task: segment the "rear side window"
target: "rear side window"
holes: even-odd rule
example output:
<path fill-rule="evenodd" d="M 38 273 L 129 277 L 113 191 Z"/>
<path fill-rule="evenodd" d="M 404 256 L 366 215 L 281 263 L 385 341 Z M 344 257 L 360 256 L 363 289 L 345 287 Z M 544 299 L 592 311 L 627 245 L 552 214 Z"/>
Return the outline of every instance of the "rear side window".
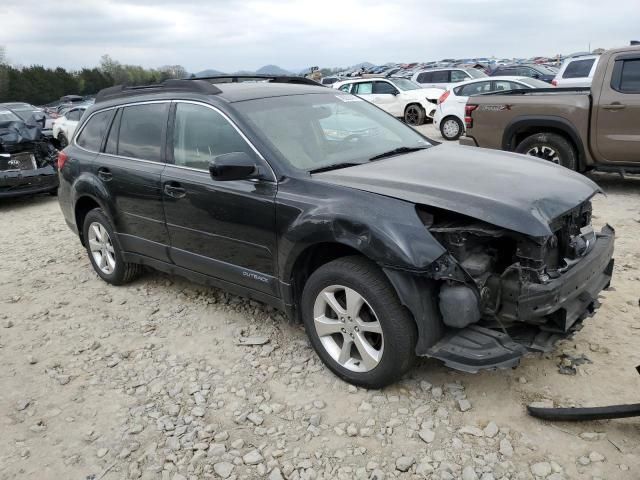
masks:
<path fill-rule="evenodd" d="M 627 60 L 623 61 L 620 84 L 620 91 L 626 93 L 640 93 L 640 59 L 635 59 L 631 60 Z"/>
<path fill-rule="evenodd" d="M 83 110 L 77 109 L 69 112 L 66 116 L 68 120 L 77 121 L 79 121 L 83 112 Z"/>
<path fill-rule="evenodd" d="M 162 161 L 162 153 L 163 136 L 167 120 L 169 103 L 161 103 L 157 104 L 149 104 L 128 106 L 123 109 L 121 116 L 117 151 L 117 155 L 122 156 L 158 162 Z"/>
<path fill-rule="evenodd" d="M 566 68 L 561 78 L 577 78 L 588 77 L 592 67 L 596 59 L 584 59 L 582 60 L 576 60 L 569 63 Z"/>
<path fill-rule="evenodd" d="M 431 82 L 436 83 L 448 83 L 449 81 L 449 71 L 435 71 L 437 72 L 432 72 L 432 78 Z"/>
<path fill-rule="evenodd" d="M 366 94 L 371 94 L 372 92 L 372 88 L 373 86 L 371 82 L 362 82 L 364 83 L 360 83 L 354 84 L 355 92 L 351 92 L 359 95 Z"/>
<path fill-rule="evenodd" d="M 102 141 L 113 113 L 112 109 L 94 114 L 90 119 L 89 119 L 80 133 L 76 141 L 79 146 L 91 151 L 98 152 L 102 144 Z"/>
<path fill-rule="evenodd" d="M 204 106 L 185 103 L 178 103 L 176 107 L 175 122 L 173 138 L 173 156 L 175 165 L 182 166 L 204 170 L 208 170 L 210 161 L 217 155 L 235 152 L 244 152 L 253 157 L 255 153 L 234 127 L 219 112 Z"/>

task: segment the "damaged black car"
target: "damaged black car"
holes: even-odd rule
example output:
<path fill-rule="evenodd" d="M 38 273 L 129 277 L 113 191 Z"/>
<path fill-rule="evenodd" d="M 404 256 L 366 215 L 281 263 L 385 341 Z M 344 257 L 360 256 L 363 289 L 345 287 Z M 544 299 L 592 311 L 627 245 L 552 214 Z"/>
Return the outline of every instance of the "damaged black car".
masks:
<path fill-rule="evenodd" d="M 550 350 L 556 340 L 573 333 L 598 306 L 598 293 L 610 285 L 613 267 L 614 230 L 607 225 L 600 231 L 593 230 L 591 198 L 601 191 L 591 180 L 557 165 L 531 157 L 483 149 L 438 145 L 359 97 L 323 88 L 267 78 L 257 83 L 219 83 L 214 79 L 172 81 L 144 88 L 113 87 L 100 93 L 84 117 L 74 140 L 60 155 L 60 204 L 68 225 L 77 233 L 97 274 L 110 284 L 124 284 L 140 274 L 143 265 L 235 292 L 273 305 L 304 324 L 314 349 L 330 370 L 352 384 L 376 388 L 395 381 L 412 366 L 418 355 L 436 358 L 455 368 L 471 372 L 482 369 L 514 367 L 526 352 Z"/>
<path fill-rule="evenodd" d="M 56 194 L 58 186 L 57 165 L 57 151 L 43 135 L 41 130 L 38 126 L 28 124 L 10 110 L 0 108 L 0 198 L 14 197 L 42 193 Z"/>

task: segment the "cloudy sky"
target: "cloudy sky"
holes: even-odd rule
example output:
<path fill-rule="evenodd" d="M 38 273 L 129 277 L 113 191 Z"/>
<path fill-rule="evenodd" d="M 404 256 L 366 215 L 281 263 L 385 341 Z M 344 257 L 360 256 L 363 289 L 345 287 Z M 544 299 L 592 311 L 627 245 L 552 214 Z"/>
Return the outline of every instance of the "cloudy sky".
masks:
<path fill-rule="evenodd" d="M 495 56 L 502 57 L 545 55 L 583 51 L 590 48 L 627 45 L 630 39 L 640 39 L 640 0 L 536 0 L 532 1 L 494 0 L 296 0 L 0 0 L 0 43 L 11 63 L 24 65 L 37 64 L 75 68 L 97 65 L 101 55 L 107 53 L 120 62 L 155 67 L 167 64 L 180 64 L 193 73 L 208 68 L 230 71 L 258 68 L 266 64 L 276 64 L 284 68 L 301 69 L 312 65 L 344 66 L 366 61 L 374 63 L 424 61 L 453 57 Z"/>

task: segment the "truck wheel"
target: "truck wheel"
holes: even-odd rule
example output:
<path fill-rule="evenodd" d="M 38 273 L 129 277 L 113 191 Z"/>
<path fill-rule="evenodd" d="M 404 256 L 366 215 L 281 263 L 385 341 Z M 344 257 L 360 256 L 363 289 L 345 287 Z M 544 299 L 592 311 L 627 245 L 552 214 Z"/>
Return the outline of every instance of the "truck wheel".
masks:
<path fill-rule="evenodd" d="M 83 236 L 88 254 L 93 267 L 97 274 L 108 283 L 115 285 L 121 285 L 129 282 L 136 278 L 142 271 L 142 265 L 125 262 L 122 256 L 122 250 L 110 221 L 101 209 L 97 208 L 90 211 L 85 218 L 83 228 Z"/>
<path fill-rule="evenodd" d="M 515 152 L 534 156 L 552 162 L 573 170 L 577 170 L 577 156 L 574 147 L 563 136 L 553 133 L 538 133 L 525 138 L 516 148 Z"/>
<path fill-rule="evenodd" d="M 424 124 L 426 114 L 422 107 L 416 104 L 412 104 L 407 106 L 405 110 L 404 117 L 404 121 L 409 125 L 416 126 Z"/>
<path fill-rule="evenodd" d="M 392 286 L 381 270 L 374 264 L 365 258 L 353 256 L 338 259 L 322 266 L 311 275 L 304 288 L 300 305 L 304 324 L 312 345 L 321 359 L 332 372 L 347 382 L 367 388 L 380 388 L 399 379 L 414 364 L 417 333 L 415 324 L 409 313 L 402 307 Z"/>
<path fill-rule="evenodd" d="M 461 121 L 456 117 L 452 116 L 448 116 L 441 121 L 440 126 L 440 130 L 442 135 L 446 140 L 453 141 L 458 139 L 464 131 L 464 127 Z"/>

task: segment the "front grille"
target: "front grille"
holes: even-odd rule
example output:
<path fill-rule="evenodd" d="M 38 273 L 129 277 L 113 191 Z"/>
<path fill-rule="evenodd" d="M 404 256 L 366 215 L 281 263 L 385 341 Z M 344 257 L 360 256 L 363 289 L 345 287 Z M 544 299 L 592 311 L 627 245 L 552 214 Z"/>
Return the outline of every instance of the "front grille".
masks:
<path fill-rule="evenodd" d="M 9 156 L 10 157 L 0 156 L 0 171 L 19 170 L 33 170 L 37 168 L 37 167 L 34 155 L 31 153 L 16 153 Z"/>

